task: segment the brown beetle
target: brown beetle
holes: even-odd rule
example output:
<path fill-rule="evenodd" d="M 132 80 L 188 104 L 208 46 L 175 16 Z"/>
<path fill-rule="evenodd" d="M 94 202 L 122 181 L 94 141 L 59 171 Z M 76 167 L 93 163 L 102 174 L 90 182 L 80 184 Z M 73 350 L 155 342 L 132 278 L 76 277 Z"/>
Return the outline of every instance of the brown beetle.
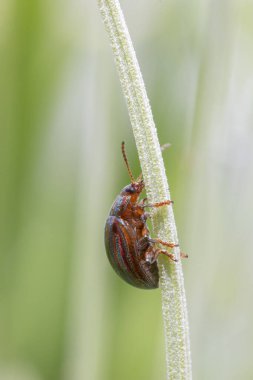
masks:
<path fill-rule="evenodd" d="M 175 256 L 171 253 L 158 247 L 158 244 L 171 248 L 178 246 L 178 244 L 171 243 L 156 239 L 151 238 L 146 222 L 149 215 L 143 210 L 148 207 L 156 208 L 166 205 L 170 205 L 174 202 L 170 200 L 152 204 L 146 204 L 146 198 L 138 200 L 145 186 L 141 176 L 135 181 L 128 163 L 123 142 L 122 145 L 122 154 L 128 170 L 131 181 L 131 183 L 123 188 L 113 204 L 108 218 L 105 225 L 105 245 L 108 258 L 114 270 L 123 280 L 136 287 L 146 289 L 153 289 L 159 287 L 159 275 L 157 263 L 157 258 L 159 254 L 163 254 L 169 257 L 171 260 L 176 261 Z M 182 253 L 181 256 L 188 257 Z"/>

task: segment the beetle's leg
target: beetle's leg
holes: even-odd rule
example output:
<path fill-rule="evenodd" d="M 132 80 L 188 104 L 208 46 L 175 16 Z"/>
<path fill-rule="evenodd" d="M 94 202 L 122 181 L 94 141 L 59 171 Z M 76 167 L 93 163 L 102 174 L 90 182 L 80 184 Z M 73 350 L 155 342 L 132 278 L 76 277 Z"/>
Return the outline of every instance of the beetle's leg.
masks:
<path fill-rule="evenodd" d="M 140 203 L 135 207 L 143 209 L 147 207 L 152 208 L 156 208 L 161 207 L 165 205 L 169 205 L 174 203 L 173 201 L 169 200 L 161 202 L 159 202 L 151 204 L 146 204 L 147 198 L 143 198 Z M 144 222 L 152 215 L 150 214 L 145 212 L 142 218 Z"/>
<path fill-rule="evenodd" d="M 147 198 L 146 197 L 142 199 L 138 205 L 139 206 L 143 207 L 147 201 Z"/>
<path fill-rule="evenodd" d="M 162 254 L 166 255 L 168 258 L 175 262 L 179 261 L 176 259 L 175 255 L 165 250 L 159 249 L 153 250 L 155 249 L 149 249 L 145 254 L 145 261 L 147 261 L 151 263 L 151 264 L 156 261 L 159 255 Z M 188 255 L 182 252 L 180 252 L 180 258 L 188 258 Z"/>
<path fill-rule="evenodd" d="M 163 241 L 162 240 L 158 238 L 154 239 L 153 238 L 149 238 L 149 242 L 154 243 L 160 244 L 171 248 L 178 247 L 179 245 L 180 244 L 171 243 Z"/>
<path fill-rule="evenodd" d="M 167 256 L 172 260 L 176 262 L 179 260 L 177 259 L 176 259 L 175 255 L 165 250 L 158 250 L 158 252 L 156 254 L 156 260 L 159 254 L 163 254 Z M 180 252 L 180 258 L 188 258 L 188 255 L 182 252 Z"/>
<path fill-rule="evenodd" d="M 156 258 L 157 259 L 160 254 L 166 255 L 168 258 L 175 262 L 177 262 L 178 261 L 175 256 L 175 255 L 165 250 L 158 249 L 155 254 Z"/>
<path fill-rule="evenodd" d="M 168 200 L 164 201 L 151 204 L 141 204 L 140 206 L 143 208 L 148 207 L 153 208 L 157 208 L 165 205 L 169 205 L 174 203 L 175 202 L 171 200 Z"/>

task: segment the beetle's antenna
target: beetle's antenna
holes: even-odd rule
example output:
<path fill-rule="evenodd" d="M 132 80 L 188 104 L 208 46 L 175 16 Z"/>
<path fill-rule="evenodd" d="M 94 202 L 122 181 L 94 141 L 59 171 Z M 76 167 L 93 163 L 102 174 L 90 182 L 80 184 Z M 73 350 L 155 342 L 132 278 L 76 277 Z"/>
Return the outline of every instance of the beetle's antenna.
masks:
<path fill-rule="evenodd" d="M 141 172 L 136 181 L 136 182 L 140 182 L 144 179 L 143 178 L 142 172 Z"/>
<path fill-rule="evenodd" d="M 122 150 L 122 154 L 127 167 L 128 172 L 132 183 L 136 182 L 135 181 L 133 175 L 129 166 L 129 164 L 126 156 L 125 147 L 125 142 L 123 141 L 121 146 Z"/>

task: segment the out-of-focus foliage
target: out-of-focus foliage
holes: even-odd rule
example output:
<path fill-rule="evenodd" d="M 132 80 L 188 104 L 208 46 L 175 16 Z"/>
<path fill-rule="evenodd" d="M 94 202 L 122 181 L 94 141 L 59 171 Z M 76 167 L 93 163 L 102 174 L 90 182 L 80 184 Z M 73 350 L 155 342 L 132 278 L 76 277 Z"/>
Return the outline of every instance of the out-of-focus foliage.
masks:
<path fill-rule="evenodd" d="M 114 67 L 111 51 L 94 1 L 2 0 L 0 6 L 0 174 L 0 380 L 64 380 L 165 379 L 164 351 L 159 291 L 147 292 L 129 287 L 114 275 L 106 259 L 103 244 L 103 226 L 112 201 L 121 188 L 129 181 L 120 152 L 120 143 L 124 138 L 134 173 L 138 174 L 140 170 L 125 105 Z M 253 4 L 245 0 L 223 1 L 162 1 L 157 0 L 132 2 L 121 0 L 144 76 L 155 118 L 161 143 L 170 142 L 173 146 L 164 154 L 182 248 L 191 256 L 184 264 L 190 321 L 194 379 L 252 379 L 253 319 L 252 289 L 253 241 L 252 227 L 253 217 L 253 114 L 252 110 L 253 94 Z"/>

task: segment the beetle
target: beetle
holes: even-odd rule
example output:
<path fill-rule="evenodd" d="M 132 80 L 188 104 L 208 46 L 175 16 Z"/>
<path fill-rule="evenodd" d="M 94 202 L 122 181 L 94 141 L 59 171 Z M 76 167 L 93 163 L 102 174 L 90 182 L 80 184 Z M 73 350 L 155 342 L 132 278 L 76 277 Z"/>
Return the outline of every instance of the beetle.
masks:
<path fill-rule="evenodd" d="M 149 230 L 146 222 L 149 215 L 145 210 L 146 207 L 157 208 L 174 203 L 170 200 L 152 204 L 147 204 L 147 198 L 139 199 L 145 185 L 141 175 L 135 180 L 131 171 L 126 155 L 124 142 L 122 142 L 122 154 L 131 180 L 130 184 L 124 187 L 116 198 L 112 206 L 105 225 L 105 245 L 107 256 L 111 265 L 117 274 L 126 282 L 138 288 L 147 289 L 154 289 L 159 287 L 159 275 L 157 261 L 158 254 L 163 254 L 169 257 L 172 261 L 177 261 L 174 255 L 166 250 L 159 248 L 158 244 L 171 248 L 177 247 L 178 244 L 171 243 L 156 239 L 151 238 Z M 181 256 L 187 256 L 181 253 Z"/>

